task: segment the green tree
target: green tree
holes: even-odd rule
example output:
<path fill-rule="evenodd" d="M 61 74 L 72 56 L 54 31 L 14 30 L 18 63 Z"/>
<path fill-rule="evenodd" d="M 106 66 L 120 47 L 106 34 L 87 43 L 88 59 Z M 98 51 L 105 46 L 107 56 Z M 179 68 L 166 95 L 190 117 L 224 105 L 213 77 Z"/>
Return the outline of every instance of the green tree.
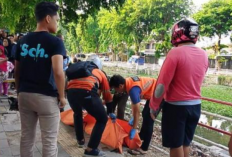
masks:
<path fill-rule="evenodd" d="M 201 33 L 203 36 L 210 37 L 218 36 L 218 41 L 216 45 L 218 46 L 218 48 L 214 50 L 217 52 L 215 53 L 220 52 L 221 46 L 221 39 L 223 34 L 228 34 L 229 31 L 231 31 L 232 21 L 232 1 L 230 0 L 211 0 L 203 6 L 201 10 L 195 14 L 194 13 L 194 17 L 199 24 L 200 26 Z"/>
<path fill-rule="evenodd" d="M 70 23 L 64 27 L 60 26 L 61 31 L 60 29 L 60 31 L 62 35 L 63 33 L 65 41 L 64 39 L 65 46 L 68 52 L 68 54 L 74 54 L 79 53 L 81 52 L 81 48 L 80 41 L 81 40 L 80 36 L 78 36 L 76 29 L 77 31 L 77 25 L 74 23 L 72 22 Z"/>
<path fill-rule="evenodd" d="M 89 16 L 85 23 L 85 25 L 81 25 L 81 23 L 80 22 L 77 26 L 76 32 L 77 30 L 77 36 L 81 38 L 80 43 L 81 47 L 83 52 L 92 52 L 99 53 L 100 43 L 100 38 L 99 38 L 101 33 L 100 29 L 98 25 L 97 19 L 91 16 Z"/>
<path fill-rule="evenodd" d="M 35 4 L 40 1 L 38 0 L 21 0 L 17 1 L 5 0 L 1 0 L 0 3 L 1 10 L 0 13 L 1 20 L 0 21 L 0 28 L 7 28 L 14 32 L 16 31 L 19 32 L 24 32 L 33 30 L 35 27 L 34 8 Z M 39 0 L 41 1 L 43 0 Z"/>
<path fill-rule="evenodd" d="M 125 38 L 124 34 L 119 33 L 116 28 L 117 28 L 121 21 L 118 20 L 119 16 L 118 12 L 114 9 L 109 12 L 108 10 L 102 9 L 98 14 L 97 19 L 98 17 L 98 22 L 101 33 L 100 37 L 100 50 L 103 52 L 110 51 L 113 53 L 117 53 L 117 49 L 121 46 L 126 37 Z"/>
<path fill-rule="evenodd" d="M 116 45 L 121 42 L 125 42 L 129 46 L 134 45 L 137 54 L 143 41 L 148 41 L 152 39 L 156 40 L 156 48 L 158 57 L 160 53 L 165 53 L 169 50 L 171 46 L 170 41 L 170 36 L 169 31 L 171 27 L 176 20 L 189 15 L 190 13 L 191 1 L 189 0 L 134 0 L 127 0 L 123 6 L 118 12 L 114 11 L 99 11 L 99 25 L 102 29 L 103 33 L 101 35 L 105 45 L 110 44 Z"/>
<path fill-rule="evenodd" d="M 0 3 L 0 15 L 1 19 L 0 24 L 0 28 L 5 27 L 6 29 L 6 27 L 14 31 L 16 30 L 21 32 L 26 31 L 32 31 L 35 27 L 34 9 L 35 5 L 39 2 L 43 1 L 45 0 L 1 0 Z M 80 17 L 83 19 L 87 19 L 89 15 L 94 15 L 101 9 L 99 8 L 104 8 L 109 9 L 113 7 L 117 9 L 123 4 L 125 0 L 109 0 L 111 1 L 105 0 L 56 0 L 48 0 L 46 1 L 51 1 L 59 3 L 61 10 L 60 14 L 63 21 L 66 24 L 70 22 L 74 22 L 76 23 Z M 81 11 L 82 13 L 78 15 L 76 11 Z"/>
<path fill-rule="evenodd" d="M 152 17 L 154 20 L 154 25 L 151 35 L 150 33 L 150 38 L 153 38 L 156 42 L 156 57 L 159 57 L 161 53 L 165 54 L 169 51 L 172 46 L 170 42 L 171 33 L 171 29 L 174 23 L 183 18 L 186 17 L 190 16 L 192 12 L 191 8 L 193 8 L 193 5 L 191 0 L 175 0 L 177 1 L 169 0 L 155 0 L 153 5 L 154 6 L 151 11 L 153 12 Z"/>

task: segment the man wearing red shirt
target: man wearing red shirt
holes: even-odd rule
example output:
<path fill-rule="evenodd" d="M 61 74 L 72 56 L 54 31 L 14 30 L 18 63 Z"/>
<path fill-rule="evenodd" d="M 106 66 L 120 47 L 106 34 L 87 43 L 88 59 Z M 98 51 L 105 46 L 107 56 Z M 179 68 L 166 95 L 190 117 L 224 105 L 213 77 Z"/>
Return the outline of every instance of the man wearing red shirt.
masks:
<path fill-rule="evenodd" d="M 232 135 L 228 144 L 229 150 L 230 155 L 232 156 Z"/>
<path fill-rule="evenodd" d="M 199 34 L 198 25 L 193 19 L 183 19 L 174 24 L 172 31 L 172 37 L 171 42 L 175 47 L 170 50 L 161 69 L 150 105 L 152 119 L 156 118 L 162 100 L 164 100 L 162 111 L 162 130 L 163 146 L 170 148 L 170 157 L 189 157 L 189 146 L 193 138 L 196 126 L 200 117 L 201 109 L 201 87 L 206 72 L 208 68 L 208 58 L 205 51 L 195 46 Z"/>

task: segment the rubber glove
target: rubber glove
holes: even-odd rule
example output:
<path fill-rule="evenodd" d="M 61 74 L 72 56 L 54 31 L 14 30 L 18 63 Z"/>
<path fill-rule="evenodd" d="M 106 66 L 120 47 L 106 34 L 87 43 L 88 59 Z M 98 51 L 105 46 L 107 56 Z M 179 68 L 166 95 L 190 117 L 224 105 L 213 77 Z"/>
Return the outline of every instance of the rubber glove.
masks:
<path fill-rule="evenodd" d="M 133 117 L 128 121 L 130 122 L 128 122 L 130 126 L 133 126 L 134 118 Z"/>
<path fill-rule="evenodd" d="M 116 115 L 114 113 L 110 113 L 109 116 L 111 119 L 114 124 L 116 120 Z"/>
<path fill-rule="evenodd" d="M 131 129 L 129 134 L 129 138 L 132 140 L 135 136 L 136 132 L 136 129 Z"/>

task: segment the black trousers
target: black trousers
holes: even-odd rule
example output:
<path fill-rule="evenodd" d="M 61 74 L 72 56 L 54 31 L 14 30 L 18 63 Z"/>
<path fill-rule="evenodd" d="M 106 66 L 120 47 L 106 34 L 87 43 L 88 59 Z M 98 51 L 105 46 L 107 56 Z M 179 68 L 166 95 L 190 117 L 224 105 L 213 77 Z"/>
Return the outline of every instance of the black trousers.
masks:
<path fill-rule="evenodd" d="M 142 113 L 143 120 L 141 129 L 139 135 L 141 139 L 142 141 L 143 139 L 143 142 L 141 146 L 141 149 L 145 151 L 147 151 L 149 147 L 153 132 L 154 122 L 155 121 L 151 118 L 150 114 L 150 110 L 149 105 L 150 100 L 147 100 L 143 110 Z"/>
<path fill-rule="evenodd" d="M 84 139 L 83 125 L 82 112 L 82 108 L 83 108 L 92 116 L 96 119 L 96 122 L 91 134 L 90 139 L 88 145 L 89 148 L 95 149 L 97 148 L 99 144 L 104 130 L 108 119 L 107 114 L 100 98 L 98 94 L 97 93 L 81 89 L 69 89 L 67 92 L 67 96 L 69 103 L 71 107 L 74 112 L 74 124 L 76 135 L 77 140 L 80 141 Z"/>
<path fill-rule="evenodd" d="M 113 113 L 115 113 L 116 107 L 117 105 L 117 118 L 123 120 L 124 120 L 124 117 L 126 105 L 128 98 L 128 94 L 126 93 L 116 93 L 115 95 L 114 93 L 113 100 L 113 104 L 112 109 L 113 107 Z"/>

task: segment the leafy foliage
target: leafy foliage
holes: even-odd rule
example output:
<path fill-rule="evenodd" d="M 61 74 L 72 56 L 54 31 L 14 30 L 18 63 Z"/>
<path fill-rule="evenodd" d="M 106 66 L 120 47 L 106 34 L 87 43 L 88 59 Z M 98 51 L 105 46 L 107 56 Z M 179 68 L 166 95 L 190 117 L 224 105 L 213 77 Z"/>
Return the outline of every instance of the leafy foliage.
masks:
<path fill-rule="evenodd" d="M 100 40 L 101 44 L 100 46 L 100 50 L 104 52 L 104 51 L 108 51 L 108 50 L 114 53 L 120 43 L 126 38 L 124 35 L 124 34 L 119 33 L 116 28 L 120 25 L 119 16 L 117 11 L 113 9 L 114 10 L 108 11 L 104 9 L 100 11 L 97 18 L 98 18 L 98 23 L 101 31 Z"/>
<path fill-rule="evenodd" d="M 136 53 L 138 53 L 142 42 L 145 42 L 153 39 L 158 42 L 156 44 L 157 53 L 167 53 L 171 46 L 170 41 L 169 30 L 176 20 L 189 15 L 190 13 L 188 8 L 191 7 L 191 1 L 181 0 L 173 1 L 175 0 L 127 0 L 121 9 L 117 13 L 114 9 L 110 12 L 104 10 L 99 12 L 98 18 L 99 20 L 99 25 L 102 29 L 101 39 L 103 42 L 105 48 L 107 45 L 116 46 L 121 42 L 125 42 L 129 46 L 134 45 Z"/>
<path fill-rule="evenodd" d="M 14 32 L 26 32 L 35 29 L 36 25 L 34 15 L 34 8 L 37 3 L 43 1 L 41 0 L 17 0 L 13 1 L 9 0 L 1 0 L 0 3 L 1 8 L 0 17 L 1 17 L 0 24 L 0 28 L 7 28 L 13 31 Z M 50 1 L 54 1 L 52 0 L 47 0 Z"/>
<path fill-rule="evenodd" d="M 100 29 L 98 25 L 97 19 L 92 17 L 89 17 L 86 22 L 85 25 L 85 26 L 82 30 L 82 25 L 80 24 L 78 24 L 77 29 L 77 36 L 81 38 L 80 43 L 81 47 L 83 52 L 93 52 L 98 53 L 99 51 L 100 42 L 99 39 L 100 33 Z"/>
<path fill-rule="evenodd" d="M 218 84 L 221 85 L 232 86 L 232 76 L 224 75 L 219 75 L 218 78 Z"/>
<path fill-rule="evenodd" d="M 202 96 L 206 97 L 220 100 L 230 102 L 232 102 L 232 96 L 231 98 L 232 92 L 232 88 L 230 87 L 218 85 L 209 85 L 211 86 L 206 86 L 202 87 Z M 208 111 L 213 113 L 217 113 L 217 114 L 229 117 L 232 117 L 232 107 L 211 102 L 207 101 L 202 101 L 202 110 Z"/>
<path fill-rule="evenodd" d="M 156 40 L 156 49 L 157 55 L 159 58 L 159 54 L 163 53 L 165 54 L 169 51 L 171 47 L 170 38 L 171 34 L 170 31 L 173 24 L 178 20 L 179 20 L 184 17 L 188 17 L 191 13 L 191 8 L 193 8 L 193 6 L 192 1 L 180 0 L 172 1 L 174 0 L 166 0 L 165 2 L 162 0 L 154 0 L 156 1 L 152 1 L 154 7 L 152 8 L 154 23 L 153 29 L 151 34 L 150 37 Z"/>
<path fill-rule="evenodd" d="M 1 0 L 0 3 L 0 16 L 1 20 L 0 24 L 0 28 L 8 28 L 13 31 L 31 31 L 35 28 L 34 9 L 35 5 L 39 2 L 44 1 L 42 0 Z M 89 15 L 94 15 L 102 8 L 111 9 L 109 8 L 113 7 L 117 10 L 123 4 L 125 0 L 109 0 L 111 1 L 105 0 L 58 0 L 58 2 L 61 8 L 61 10 L 60 14 L 62 18 L 64 23 L 74 22 L 77 23 L 77 22 L 80 17 L 83 19 L 87 19 Z M 81 11 L 83 13 L 81 14 L 77 15 L 77 11 Z M 46 1 L 51 1 L 56 2 L 55 0 L 48 0 Z"/>
<path fill-rule="evenodd" d="M 200 25 L 201 33 L 203 35 L 209 37 L 214 37 L 216 34 L 219 38 L 218 43 L 217 42 L 218 47 L 218 51 L 220 51 L 221 47 L 220 46 L 220 42 L 222 34 L 229 34 L 227 33 L 231 30 L 232 22 L 232 1 L 230 0 L 211 0 L 203 6 L 202 10 L 201 10 L 194 15 L 194 17 Z"/>
<path fill-rule="evenodd" d="M 82 52 L 81 46 L 80 43 L 81 38 L 82 37 L 78 36 L 77 31 L 79 28 L 75 23 L 71 22 L 72 23 L 68 23 L 65 27 L 60 26 L 61 29 L 61 33 L 65 35 L 64 36 L 65 41 L 64 39 L 65 46 L 68 51 L 69 54 L 74 54 Z"/>
<path fill-rule="evenodd" d="M 80 17 L 83 19 L 87 19 L 88 17 L 88 15 L 96 15 L 97 12 L 102 8 L 104 8 L 110 10 L 113 6 L 117 11 L 121 5 L 126 1 L 124 0 L 59 0 L 60 4 L 61 4 L 63 13 L 67 22 L 74 21 Z M 81 11 L 83 13 L 78 15 L 77 16 L 76 11 L 77 11 Z"/>

